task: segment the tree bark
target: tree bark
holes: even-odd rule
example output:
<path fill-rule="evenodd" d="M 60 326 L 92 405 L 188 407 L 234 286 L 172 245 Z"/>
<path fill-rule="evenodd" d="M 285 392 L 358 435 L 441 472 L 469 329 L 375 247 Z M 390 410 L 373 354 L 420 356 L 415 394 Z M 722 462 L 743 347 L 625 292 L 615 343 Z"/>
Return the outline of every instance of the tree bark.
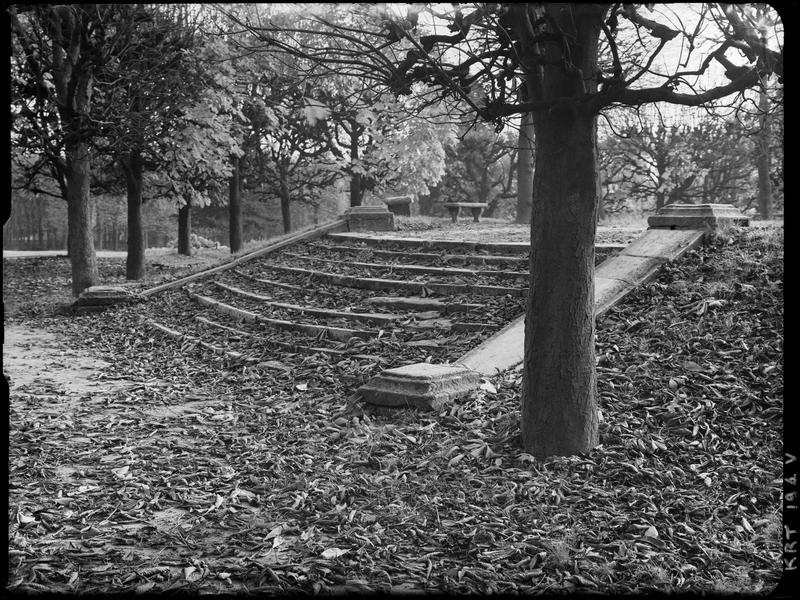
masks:
<path fill-rule="evenodd" d="M 288 170 L 282 168 L 280 173 L 279 192 L 284 233 L 290 233 L 292 228 L 291 221 L 291 201 L 288 177 Z"/>
<path fill-rule="evenodd" d="M 359 172 L 353 172 L 350 181 L 350 206 L 361 206 L 363 195 L 363 189 L 362 174 Z M 354 119 L 349 122 L 351 128 L 350 139 L 350 153 L 351 163 L 359 160 L 359 146 L 361 127 Z"/>
<path fill-rule="evenodd" d="M 760 132 L 756 140 L 757 154 L 758 192 L 758 212 L 762 219 L 770 219 L 772 215 L 772 187 L 770 177 L 770 141 L 769 98 L 766 91 L 762 89 L 759 96 L 760 122 Z"/>
<path fill-rule="evenodd" d="M 142 187 L 143 167 L 141 158 L 137 152 L 131 151 L 129 155 L 122 161 L 126 179 L 127 193 L 127 227 L 128 231 L 126 265 L 126 280 L 141 280 L 145 275 L 146 266 L 145 257 L 144 232 L 142 221 Z"/>
<path fill-rule="evenodd" d="M 186 203 L 179 208 L 178 217 L 178 254 L 188 256 L 192 256 L 191 233 L 191 202 L 187 199 Z"/>
<path fill-rule="evenodd" d="M 230 250 L 232 254 L 240 251 L 242 246 L 241 198 L 239 163 L 239 157 L 233 157 L 233 172 L 229 182 L 229 240 Z"/>
<path fill-rule="evenodd" d="M 77 142 L 66 150 L 67 158 L 68 227 L 69 237 L 68 239 L 72 278 L 72 294 L 78 297 L 82 291 L 97 284 L 98 274 L 93 235 L 93 200 L 90 195 L 90 161 L 88 144 L 84 142 Z"/>
<path fill-rule="evenodd" d="M 525 450 L 539 458 L 588 452 L 598 443 L 594 333 L 594 246 L 598 206 L 596 122 L 596 112 L 567 104 L 555 109 L 535 111 L 532 116 L 535 133 L 535 160 L 531 220 L 530 288 L 526 310 L 521 421 L 522 440 Z M 544 5 L 548 15 L 563 33 L 564 44 L 546 43 L 544 52 L 549 65 L 529 71 L 527 81 L 529 97 L 534 100 L 576 97 L 596 91 L 598 40 L 605 11 L 604 6 L 571 5 Z M 573 65 L 571 69 L 560 68 L 566 56 Z"/>
<path fill-rule="evenodd" d="M 533 117 L 529 112 L 522 115 L 519 136 L 519 144 L 517 178 L 517 188 L 516 223 L 527 224 L 531 222 L 531 205 L 533 197 L 534 137 Z"/>

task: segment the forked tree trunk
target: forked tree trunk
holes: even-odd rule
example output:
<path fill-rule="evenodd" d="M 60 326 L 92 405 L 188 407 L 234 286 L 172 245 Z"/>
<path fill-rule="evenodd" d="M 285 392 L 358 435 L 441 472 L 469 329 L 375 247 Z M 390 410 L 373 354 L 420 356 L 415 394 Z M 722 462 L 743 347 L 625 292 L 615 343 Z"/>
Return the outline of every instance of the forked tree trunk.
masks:
<path fill-rule="evenodd" d="M 534 131 L 532 115 L 528 112 L 522 115 L 518 140 L 519 152 L 518 150 L 517 189 L 516 223 L 526 224 L 531 222 L 531 207 L 533 184 L 534 158 Z"/>
<path fill-rule="evenodd" d="M 90 162 L 88 146 L 85 142 L 79 142 L 67 149 L 68 237 L 68 249 L 71 266 L 72 282 L 72 294 L 77 297 L 84 289 L 97 284 L 98 274 L 93 235 L 93 200 L 90 195 Z"/>
<path fill-rule="evenodd" d="M 192 252 L 191 239 L 191 204 L 187 198 L 186 203 L 179 208 L 178 217 L 178 246 L 177 250 L 179 255 L 191 256 Z"/>
<path fill-rule="evenodd" d="M 233 171 L 229 183 L 229 243 L 231 253 L 240 252 L 242 245 L 241 198 L 239 163 L 239 157 L 233 157 Z"/>
<path fill-rule="evenodd" d="M 127 227 L 128 231 L 126 265 L 126 280 L 138 280 L 143 278 L 145 274 L 145 253 L 144 230 L 142 222 L 142 184 L 143 168 L 141 159 L 137 152 L 131 152 L 123 163 L 123 169 L 125 173 L 127 192 Z"/>

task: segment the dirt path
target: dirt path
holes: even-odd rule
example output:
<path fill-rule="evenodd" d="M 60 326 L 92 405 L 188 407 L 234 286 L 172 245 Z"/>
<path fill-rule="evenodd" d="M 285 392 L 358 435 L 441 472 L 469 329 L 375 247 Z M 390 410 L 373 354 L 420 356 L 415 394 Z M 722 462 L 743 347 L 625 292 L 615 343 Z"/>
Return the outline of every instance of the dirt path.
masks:
<path fill-rule="evenodd" d="M 137 383 L 129 380 L 107 379 L 102 372 L 110 363 L 70 347 L 68 343 L 46 330 L 17 325 L 4 327 L 3 358 L 3 373 L 8 383 L 10 393 L 22 393 L 45 397 L 56 396 L 67 400 L 85 396 L 106 397 L 123 390 L 138 387 Z"/>

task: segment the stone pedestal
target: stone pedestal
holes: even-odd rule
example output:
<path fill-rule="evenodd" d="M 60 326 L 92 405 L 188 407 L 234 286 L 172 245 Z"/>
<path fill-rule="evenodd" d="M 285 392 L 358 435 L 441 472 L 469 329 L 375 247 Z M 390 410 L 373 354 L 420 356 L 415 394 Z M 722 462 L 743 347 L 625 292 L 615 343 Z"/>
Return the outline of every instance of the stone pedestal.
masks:
<path fill-rule="evenodd" d="M 379 206 L 364 206 L 350 207 L 345 213 L 345 217 L 350 231 L 392 231 L 395 229 L 394 224 L 394 216 L 384 204 Z"/>
<path fill-rule="evenodd" d="M 437 410 L 455 399 L 466 395 L 479 388 L 481 377 L 479 373 L 463 366 L 455 365 L 436 365 L 428 363 L 418 363 L 386 370 L 357 390 L 364 401 L 372 405 L 389 408 L 415 408 L 428 411 Z"/>
<path fill-rule="evenodd" d="M 142 299 L 140 295 L 126 288 L 118 286 L 92 286 L 83 291 L 72 306 L 75 312 L 96 312 L 101 311 L 111 306 L 136 302 Z"/>
<path fill-rule="evenodd" d="M 384 197 L 383 201 L 386 205 L 389 211 L 396 215 L 405 216 L 411 216 L 411 205 L 413 201 L 413 197 L 405 195 L 405 196 Z"/>
<path fill-rule="evenodd" d="M 661 209 L 658 214 L 648 218 L 648 224 L 650 228 L 678 229 L 695 229 L 716 228 L 731 225 L 749 226 L 749 217 L 730 204 L 669 204 Z"/>

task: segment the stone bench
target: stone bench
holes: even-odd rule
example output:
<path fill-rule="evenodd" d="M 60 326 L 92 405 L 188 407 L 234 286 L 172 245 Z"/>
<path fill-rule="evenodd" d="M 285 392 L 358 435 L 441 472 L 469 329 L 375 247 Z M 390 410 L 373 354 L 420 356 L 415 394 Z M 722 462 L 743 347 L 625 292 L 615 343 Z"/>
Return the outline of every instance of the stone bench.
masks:
<path fill-rule="evenodd" d="M 448 209 L 453 223 L 457 222 L 459 214 L 461 208 L 467 208 L 471 210 L 474 222 L 479 222 L 482 210 L 488 206 L 488 203 L 472 202 L 447 202 L 442 205 Z"/>

